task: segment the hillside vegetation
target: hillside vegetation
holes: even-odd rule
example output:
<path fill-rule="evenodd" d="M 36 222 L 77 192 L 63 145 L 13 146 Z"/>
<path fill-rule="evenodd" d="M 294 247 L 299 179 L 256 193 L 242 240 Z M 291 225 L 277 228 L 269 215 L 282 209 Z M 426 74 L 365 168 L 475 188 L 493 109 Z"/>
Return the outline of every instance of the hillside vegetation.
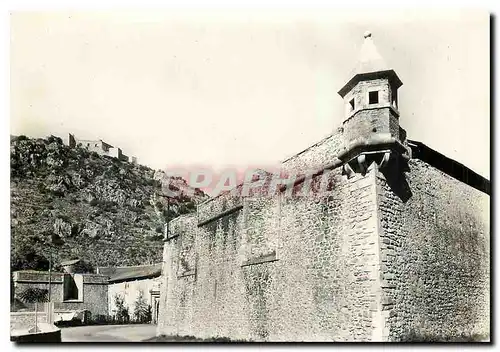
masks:
<path fill-rule="evenodd" d="M 45 139 L 34 139 L 21 136 L 11 138 L 11 270 L 30 269 L 47 269 L 50 252 L 56 265 L 64 260 L 78 258 L 92 266 L 139 265 L 162 261 L 163 229 L 166 221 L 179 215 L 194 211 L 196 203 L 206 199 L 206 195 L 198 189 L 192 198 L 186 195 L 170 200 L 170 213 L 167 209 L 167 200 L 162 194 L 162 188 L 169 179 L 164 173 L 139 165 L 100 155 L 82 148 L 68 148 L 60 138 L 51 136 Z M 172 180 L 178 188 L 188 187 L 184 180 L 177 178 Z"/>

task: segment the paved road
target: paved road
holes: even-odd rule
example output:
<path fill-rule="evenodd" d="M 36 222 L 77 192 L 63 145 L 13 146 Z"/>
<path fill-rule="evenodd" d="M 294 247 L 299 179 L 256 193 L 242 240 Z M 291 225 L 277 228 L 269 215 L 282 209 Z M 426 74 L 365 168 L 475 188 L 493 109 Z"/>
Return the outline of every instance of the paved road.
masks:
<path fill-rule="evenodd" d="M 62 342 L 137 342 L 154 337 L 156 334 L 156 325 L 150 324 L 136 324 L 132 325 L 110 325 L 88 326 L 71 327 L 61 328 L 61 338 Z"/>

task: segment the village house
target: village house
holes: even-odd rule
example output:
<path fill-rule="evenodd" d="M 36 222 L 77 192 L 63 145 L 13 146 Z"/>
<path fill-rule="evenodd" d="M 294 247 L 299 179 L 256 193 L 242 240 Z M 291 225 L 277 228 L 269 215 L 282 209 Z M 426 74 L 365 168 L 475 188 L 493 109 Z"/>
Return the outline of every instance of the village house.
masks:
<path fill-rule="evenodd" d="M 134 319 L 133 312 L 139 293 L 142 292 L 146 304 L 151 307 L 151 323 L 156 324 L 157 320 L 160 289 L 159 278 L 161 274 L 162 264 L 121 267 L 98 267 L 95 273 L 84 273 L 79 259 L 60 262 L 63 272 L 53 272 L 29 270 L 17 271 L 13 272 L 13 299 L 16 303 L 18 312 L 11 312 L 11 328 L 17 329 L 33 321 L 34 303 L 25 303 L 18 299 L 27 288 L 40 288 L 49 291 L 50 286 L 50 300 L 53 306 L 53 321 L 70 320 L 73 318 L 99 320 L 108 319 L 116 314 L 116 308 L 114 304 L 116 295 L 121 296 L 129 310 L 131 319 Z M 47 321 L 47 311 L 39 313 L 39 322 Z M 46 305 L 42 308 L 47 310 Z"/>
<path fill-rule="evenodd" d="M 20 302 L 19 297 L 26 290 L 30 288 L 37 288 L 47 290 L 49 300 L 53 303 L 53 321 L 64 320 L 71 320 L 72 317 L 84 318 L 79 312 L 89 312 L 93 317 L 100 316 L 108 316 L 108 310 L 107 294 L 108 290 L 108 276 L 90 273 L 79 273 L 78 267 L 79 259 L 60 263 L 65 272 L 54 272 L 29 270 L 15 271 L 13 274 L 13 297 L 15 301 L 22 305 L 21 312 L 15 313 L 11 313 L 11 328 L 18 328 L 26 324 L 26 320 L 31 318 L 31 314 L 35 309 L 35 303 Z M 40 319 L 45 322 L 47 318 L 47 311 Z M 85 319 L 91 317 L 85 314 Z"/>
<path fill-rule="evenodd" d="M 294 197 L 292 192 L 303 188 L 308 178 L 300 178 L 279 188 L 275 197 L 264 197 L 258 194 L 245 197 L 238 192 L 227 192 L 198 205 L 196 214 L 182 215 L 166 225 L 157 334 L 253 341 L 438 341 L 479 336 L 488 338 L 490 331 L 490 182 L 463 165 L 416 141 L 408 139 L 399 121 L 399 90 L 403 83 L 394 69 L 387 66 L 375 47 L 371 34 L 366 32 L 359 61 L 339 93 L 346 106 L 342 124 L 331 135 L 283 162 L 282 169 L 291 173 L 303 172 L 313 174 L 308 187 L 322 191 Z M 328 187 L 322 189 L 317 186 L 326 180 Z"/>
<path fill-rule="evenodd" d="M 161 274 L 162 264 L 158 264 L 137 266 L 113 267 L 97 267 L 97 273 L 109 277 L 108 284 L 108 311 L 111 316 L 116 315 L 116 307 L 115 300 L 117 296 L 123 298 L 125 305 L 128 309 L 131 316 L 133 312 L 139 295 L 142 294 L 147 304 L 151 307 L 152 323 L 156 324 L 157 320 L 160 290 L 160 283 L 159 279 Z"/>

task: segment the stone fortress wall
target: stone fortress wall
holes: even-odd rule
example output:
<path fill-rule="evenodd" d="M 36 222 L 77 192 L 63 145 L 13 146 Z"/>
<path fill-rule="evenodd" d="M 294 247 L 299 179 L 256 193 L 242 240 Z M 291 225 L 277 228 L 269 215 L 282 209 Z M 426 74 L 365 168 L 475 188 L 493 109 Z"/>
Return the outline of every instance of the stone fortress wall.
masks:
<path fill-rule="evenodd" d="M 407 176 L 408 189 L 399 191 L 391 183 L 390 177 L 378 172 L 377 185 L 378 216 L 380 220 L 381 270 L 384 311 L 389 341 L 418 337 L 437 338 L 444 336 L 484 336 L 489 334 L 490 320 L 490 275 L 490 242 L 489 195 L 453 178 L 423 161 L 414 159 L 410 161 L 410 171 Z"/>
<path fill-rule="evenodd" d="M 343 124 L 332 135 L 282 163 L 284 172 L 312 174 L 311 192 L 306 196 L 293 195 L 307 183 L 301 178 L 272 197 L 256 193 L 247 197 L 227 192 L 198 205 L 196 214 L 181 216 L 167 224 L 164 249 L 158 335 L 187 335 L 202 338 L 218 337 L 249 341 L 371 341 L 452 340 L 489 336 L 490 236 L 489 202 L 490 186 L 488 181 L 464 166 L 415 141 L 407 140 L 405 131 L 399 125 L 397 90 L 402 84 L 395 72 L 387 67 L 376 50 L 368 32 L 362 50 L 363 61 L 357 67 L 352 78 L 339 93 L 354 110 L 347 110 Z M 327 179 L 328 187 L 318 188 Z"/>
<path fill-rule="evenodd" d="M 197 214 L 180 217 L 170 223 L 170 238 L 165 242 L 163 281 L 167 291 L 162 293 L 158 333 L 170 335 L 192 335 L 203 338 L 226 337 L 237 340 L 276 341 L 395 341 L 422 336 L 459 336 L 474 333 L 486 335 L 489 331 L 489 242 L 488 195 L 452 178 L 422 161 L 412 159 L 407 177 L 413 196 L 404 202 L 400 197 L 400 191 L 391 189 L 384 176 L 377 168 L 349 179 L 341 174 L 340 167 L 328 172 L 331 186 L 329 191 L 310 197 L 287 197 L 283 194 L 271 199 L 222 196 L 200 205 Z"/>

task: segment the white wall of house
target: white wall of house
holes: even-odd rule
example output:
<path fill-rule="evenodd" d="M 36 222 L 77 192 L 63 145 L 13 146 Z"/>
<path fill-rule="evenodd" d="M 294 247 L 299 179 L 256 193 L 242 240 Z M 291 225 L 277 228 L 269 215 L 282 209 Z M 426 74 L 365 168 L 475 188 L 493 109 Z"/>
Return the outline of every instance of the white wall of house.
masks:
<path fill-rule="evenodd" d="M 116 283 L 110 283 L 108 287 L 108 294 L 109 314 L 114 315 L 116 311 L 115 300 L 115 295 L 120 295 L 124 297 L 125 303 L 129 310 L 130 316 L 132 319 L 136 301 L 140 291 L 143 290 L 143 295 L 150 306 L 151 304 L 151 295 L 150 291 L 159 285 L 159 277 L 155 278 L 133 280 Z"/>

